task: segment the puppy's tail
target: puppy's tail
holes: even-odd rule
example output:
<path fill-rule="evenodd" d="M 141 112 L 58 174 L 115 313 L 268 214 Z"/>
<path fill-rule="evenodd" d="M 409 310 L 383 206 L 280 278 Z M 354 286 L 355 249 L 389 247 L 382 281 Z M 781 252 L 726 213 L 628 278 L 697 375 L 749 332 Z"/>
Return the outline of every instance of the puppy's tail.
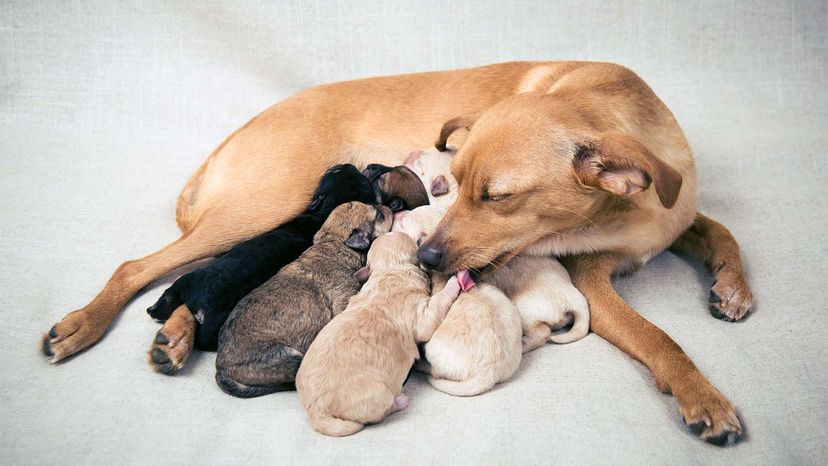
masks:
<path fill-rule="evenodd" d="M 294 390 L 296 386 L 292 383 L 288 383 L 271 385 L 247 385 L 237 381 L 219 370 L 216 374 L 216 381 L 220 388 L 227 393 L 233 396 L 241 398 L 251 398 L 265 395 L 281 391 Z"/>
<path fill-rule="evenodd" d="M 555 343 L 562 344 L 570 343 L 578 340 L 586 336 L 589 330 L 590 318 L 588 304 L 585 297 L 575 289 L 575 291 L 568 301 L 571 313 L 573 317 L 573 323 L 571 328 L 567 331 L 563 333 L 555 334 L 550 335 L 549 340 Z"/>
<path fill-rule="evenodd" d="M 463 381 L 456 381 L 437 378 L 430 376 L 428 378 L 429 383 L 434 387 L 439 390 L 450 395 L 464 397 L 477 395 L 485 392 L 491 389 L 495 384 L 492 378 L 484 374 L 478 374 L 467 380 Z"/>
<path fill-rule="evenodd" d="M 157 302 L 147 309 L 147 313 L 154 319 L 159 322 L 165 322 L 172 314 L 174 310 L 184 303 L 181 299 L 175 283 L 167 289 L 166 289 Z"/>
<path fill-rule="evenodd" d="M 334 417 L 315 404 L 309 407 L 308 412 L 310 421 L 315 430 L 326 435 L 338 437 L 351 435 L 361 430 L 365 425 L 355 421 L 346 420 Z"/>

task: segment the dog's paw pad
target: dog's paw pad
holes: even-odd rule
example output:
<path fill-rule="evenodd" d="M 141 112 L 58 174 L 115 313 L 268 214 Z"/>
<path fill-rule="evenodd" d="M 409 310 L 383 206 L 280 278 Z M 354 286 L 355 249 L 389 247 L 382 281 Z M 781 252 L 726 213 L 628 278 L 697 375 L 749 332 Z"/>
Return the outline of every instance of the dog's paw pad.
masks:
<path fill-rule="evenodd" d="M 741 275 L 735 275 L 731 277 L 725 275 L 719 277 L 713 284 L 711 288 L 708 301 L 711 315 L 718 319 L 730 322 L 741 320 L 749 314 L 753 306 L 753 300 L 752 293 Z"/>
<path fill-rule="evenodd" d="M 167 375 L 173 375 L 181 369 L 192 351 L 194 343 L 195 321 L 187 309 L 183 306 L 177 309 L 155 336 L 149 352 L 149 363 L 157 372 Z"/>
<path fill-rule="evenodd" d="M 714 388 L 710 387 L 684 397 L 685 404 L 680 404 L 684 422 L 692 433 L 709 443 L 721 446 L 734 444 L 742 438 L 743 432 L 742 426 L 735 409 L 729 401 Z M 692 401 L 686 402 L 689 397 Z"/>

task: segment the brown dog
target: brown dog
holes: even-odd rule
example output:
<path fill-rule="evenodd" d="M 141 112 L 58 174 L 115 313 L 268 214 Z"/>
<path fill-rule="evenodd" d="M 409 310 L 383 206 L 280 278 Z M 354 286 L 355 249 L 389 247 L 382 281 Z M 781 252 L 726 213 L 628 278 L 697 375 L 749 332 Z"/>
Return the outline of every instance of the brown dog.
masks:
<path fill-rule="evenodd" d="M 403 383 L 418 354 L 417 343 L 428 341 L 461 291 L 457 278 L 452 277 L 440 291 L 431 296 L 431 286 L 427 274 L 420 269 L 416 258 L 417 244 L 406 235 L 398 232 L 384 235 L 376 240 L 368 253 L 367 266 L 370 276 L 360 292 L 350 300 L 346 310 L 324 327 L 308 350 L 296 377 L 296 387 L 314 428 L 329 436 L 346 436 L 361 430 L 365 424 L 380 422 L 389 414 L 407 407 L 409 399 L 401 393 Z"/>
<path fill-rule="evenodd" d="M 519 192 L 512 201 L 500 203 L 505 192 L 485 192 L 488 205 L 481 213 L 503 233 L 501 217 L 510 217 L 524 205 L 544 215 L 530 218 L 533 224 L 587 224 L 585 228 L 566 231 L 555 244 L 560 252 L 605 252 L 577 258 L 572 265 L 575 281 L 590 301 L 595 331 L 652 368 L 663 389 L 672 389 L 687 420 L 708 422 L 704 438 L 726 438 L 741 431 L 730 403 L 706 380 L 672 340 L 628 307 L 613 290 L 608 275 L 642 249 L 653 255 L 670 245 L 703 258 L 717 273 L 710 300 L 717 313 L 735 321 L 746 315 L 751 303 L 736 242 L 723 226 L 695 212 L 695 173 L 686 142 L 666 107 L 635 74 L 618 65 L 582 62 L 514 62 L 468 69 L 357 80 L 309 89 L 264 111 L 226 139 L 188 181 L 178 199 L 176 218 L 183 235 L 157 253 L 121 265 L 92 302 L 62 319 L 43 337 L 43 351 L 55 364 L 99 341 L 117 313 L 133 295 L 159 277 L 187 263 L 221 253 L 238 242 L 262 233 L 294 217 L 306 206 L 319 179 L 327 168 L 337 163 L 400 165 L 412 148 L 429 147 L 438 128 L 456 115 L 467 115 L 446 129 L 468 127 L 476 115 L 488 114 L 477 123 L 457 159 L 462 198 L 473 195 L 481 187 L 476 161 L 483 166 L 499 161 L 522 173 L 538 168 L 550 178 L 537 200 Z M 583 200 L 576 213 L 609 204 L 610 209 L 583 216 L 561 210 L 557 200 L 542 210 L 543 193 L 559 188 L 567 202 Z M 641 237 L 601 235 L 599 244 L 590 222 L 606 226 L 626 214 L 623 225 L 641 224 Z M 652 199 L 654 190 L 675 210 L 657 206 L 647 210 L 637 209 L 634 197 Z M 464 198 L 445 225 L 460 225 L 460 218 L 482 201 Z M 561 158 L 539 157 L 537 140 L 546 140 Z M 602 137 L 579 140 L 571 139 L 579 128 L 596 130 Z M 579 178 L 559 186 L 551 183 L 578 168 Z M 653 158 L 620 148 L 648 145 Z M 564 113 L 563 103 L 584 111 L 584 115 Z M 543 108 L 564 119 L 553 126 Z M 567 143 L 577 143 L 578 152 L 561 151 Z M 614 175 L 600 169 L 614 159 Z M 635 141 L 618 133 L 651 136 Z M 656 188 L 633 194 L 652 183 Z M 507 152 L 481 153 L 499 147 Z M 617 197 L 604 189 L 627 194 Z"/>

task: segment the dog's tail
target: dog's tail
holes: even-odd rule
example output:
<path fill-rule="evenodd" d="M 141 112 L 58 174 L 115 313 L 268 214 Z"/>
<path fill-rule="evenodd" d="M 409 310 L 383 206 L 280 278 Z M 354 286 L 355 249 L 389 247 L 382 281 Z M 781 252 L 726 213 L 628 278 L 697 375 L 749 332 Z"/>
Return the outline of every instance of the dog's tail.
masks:
<path fill-rule="evenodd" d="M 577 291 L 570 296 L 569 303 L 570 312 L 573 317 L 573 323 L 570 329 L 564 333 L 554 334 L 550 335 L 549 340 L 555 343 L 562 344 L 573 342 L 578 340 L 586 336 L 589 330 L 590 319 L 588 303 L 583 295 Z"/>
<path fill-rule="evenodd" d="M 464 397 L 477 395 L 485 392 L 491 389 L 495 384 L 492 377 L 485 374 L 477 374 L 467 380 L 463 381 L 456 381 L 437 378 L 430 376 L 428 378 L 429 383 L 434 387 L 439 390 L 450 395 Z"/>
<path fill-rule="evenodd" d="M 365 425 L 355 421 L 346 420 L 334 417 L 315 404 L 309 407 L 308 412 L 310 421 L 313 427 L 318 431 L 326 435 L 339 437 L 351 435 L 361 430 Z"/>
<path fill-rule="evenodd" d="M 181 298 L 175 283 L 167 289 L 166 289 L 159 299 L 151 306 L 147 309 L 147 313 L 154 319 L 159 322 L 164 322 L 171 316 L 175 309 L 184 303 Z"/>

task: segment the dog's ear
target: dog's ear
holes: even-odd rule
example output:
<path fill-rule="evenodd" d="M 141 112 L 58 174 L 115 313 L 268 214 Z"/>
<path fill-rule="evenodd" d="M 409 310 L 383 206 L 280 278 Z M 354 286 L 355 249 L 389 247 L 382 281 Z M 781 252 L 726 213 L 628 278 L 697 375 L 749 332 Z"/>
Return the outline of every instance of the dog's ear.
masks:
<path fill-rule="evenodd" d="M 436 197 L 444 195 L 449 192 L 449 187 L 448 182 L 445 176 L 441 174 L 435 178 L 432 182 L 430 191 L 432 195 Z"/>
<path fill-rule="evenodd" d="M 573 163 L 577 175 L 584 184 L 601 189 L 617 196 L 629 196 L 645 190 L 654 182 L 657 195 L 662 205 L 668 209 L 673 207 L 677 199 L 683 181 L 680 173 L 655 156 L 639 139 L 629 134 L 615 133 L 603 133 L 596 139 L 586 143 L 578 148 Z"/>
<path fill-rule="evenodd" d="M 445 122 L 439 134 L 437 141 L 435 143 L 435 147 L 441 152 L 448 151 L 447 142 L 450 136 L 457 130 L 462 128 L 466 130 L 470 130 L 474 122 L 473 118 L 467 117 L 455 117 Z"/>
<path fill-rule="evenodd" d="M 354 274 L 354 276 L 359 282 L 363 283 L 368 280 L 369 276 L 370 278 L 371 271 L 370 267 L 367 265 L 357 270 Z"/>
<path fill-rule="evenodd" d="M 346 245 L 351 248 L 358 251 L 367 251 L 370 246 L 370 239 L 369 235 L 366 231 L 358 229 L 354 229 L 349 237 L 345 242 Z"/>

